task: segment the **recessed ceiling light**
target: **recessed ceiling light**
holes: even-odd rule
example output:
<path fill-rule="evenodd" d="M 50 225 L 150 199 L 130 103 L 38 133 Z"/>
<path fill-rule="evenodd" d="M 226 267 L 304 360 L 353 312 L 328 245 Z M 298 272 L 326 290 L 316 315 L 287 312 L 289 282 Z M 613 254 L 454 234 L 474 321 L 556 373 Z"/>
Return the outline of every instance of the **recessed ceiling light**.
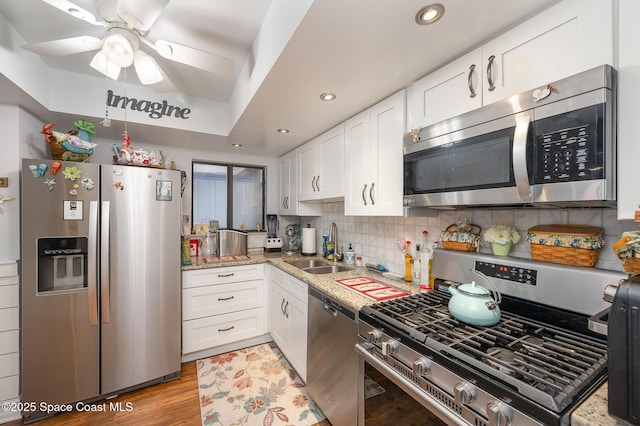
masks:
<path fill-rule="evenodd" d="M 233 143 L 232 146 L 238 148 L 242 146 L 242 145 L 237 143 Z"/>
<path fill-rule="evenodd" d="M 443 15 L 445 10 L 444 6 L 438 3 L 426 6 L 420 9 L 416 15 L 415 20 L 417 24 L 422 25 L 429 25 L 434 23 L 440 19 Z"/>
<path fill-rule="evenodd" d="M 336 95 L 332 93 L 328 92 L 327 92 L 320 94 L 320 99 L 324 101 L 333 101 L 336 97 Z"/>
<path fill-rule="evenodd" d="M 278 130 L 277 128 L 277 132 L 283 134 L 289 133 L 290 131 L 289 129 L 283 128 L 279 128 Z"/>

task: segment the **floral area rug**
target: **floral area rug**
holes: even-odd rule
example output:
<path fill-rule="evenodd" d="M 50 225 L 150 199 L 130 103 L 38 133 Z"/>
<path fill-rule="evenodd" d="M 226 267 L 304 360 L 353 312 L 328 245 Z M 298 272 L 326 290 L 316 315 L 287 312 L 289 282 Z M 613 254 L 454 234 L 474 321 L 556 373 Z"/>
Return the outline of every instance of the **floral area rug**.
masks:
<path fill-rule="evenodd" d="M 294 425 L 299 426 L 312 425 L 326 418 L 308 395 L 305 384 L 301 381 L 273 342 L 256 346 L 196 361 L 202 420 L 203 425 L 235 426 L 240 425 Z"/>

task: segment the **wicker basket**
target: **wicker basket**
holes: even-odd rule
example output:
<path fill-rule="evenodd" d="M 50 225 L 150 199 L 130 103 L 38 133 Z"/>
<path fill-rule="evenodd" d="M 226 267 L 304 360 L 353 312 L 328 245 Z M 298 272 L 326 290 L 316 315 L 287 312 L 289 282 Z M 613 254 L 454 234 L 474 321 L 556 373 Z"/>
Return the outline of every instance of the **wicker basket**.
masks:
<path fill-rule="evenodd" d="M 623 264 L 623 270 L 625 273 L 632 274 L 640 274 L 640 258 L 636 257 L 626 257 L 628 258 L 623 258 L 621 259 Z"/>
<path fill-rule="evenodd" d="M 583 225 L 539 225 L 529 229 L 527 239 L 531 244 L 531 258 L 535 260 L 577 266 L 594 266 L 598 261 L 601 248 L 604 244 L 604 240 L 601 236 L 603 228 Z"/>
<path fill-rule="evenodd" d="M 457 224 L 451 224 L 442 232 L 440 238 L 443 248 L 451 250 L 474 252 L 478 250 L 481 230 L 480 226 L 474 224 L 470 224 L 472 229 L 468 232 L 454 230 Z M 475 227 L 478 232 L 473 232 Z"/>

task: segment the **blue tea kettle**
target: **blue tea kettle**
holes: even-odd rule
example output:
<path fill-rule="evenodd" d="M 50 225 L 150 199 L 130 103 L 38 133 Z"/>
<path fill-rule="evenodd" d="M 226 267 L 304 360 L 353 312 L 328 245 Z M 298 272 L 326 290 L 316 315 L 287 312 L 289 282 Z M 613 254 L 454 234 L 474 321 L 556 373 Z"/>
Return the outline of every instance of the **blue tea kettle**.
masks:
<path fill-rule="evenodd" d="M 501 301 L 501 295 L 486 275 L 474 269 L 473 272 L 481 276 L 495 288 L 490 290 L 473 282 L 465 284 L 453 284 L 448 289 L 452 296 L 449 301 L 448 306 L 449 313 L 455 318 L 462 322 L 473 325 L 480 326 L 492 326 L 499 322 L 501 315 L 500 309 L 498 305 Z"/>

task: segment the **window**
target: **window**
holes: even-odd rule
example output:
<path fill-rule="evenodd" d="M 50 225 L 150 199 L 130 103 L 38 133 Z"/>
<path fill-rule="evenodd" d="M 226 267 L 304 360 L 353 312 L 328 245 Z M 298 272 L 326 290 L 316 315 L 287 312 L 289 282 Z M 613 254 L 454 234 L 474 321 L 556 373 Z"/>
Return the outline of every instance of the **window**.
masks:
<path fill-rule="evenodd" d="M 266 167 L 206 162 L 192 162 L 192 212 L 193 224 L 200 223 L 208 224 L 210 220 L 218 220 L 220 228 L 230 228 L 250 230 L 255 230 L 257 224 L 264 230 L 265 172 Z"/>

